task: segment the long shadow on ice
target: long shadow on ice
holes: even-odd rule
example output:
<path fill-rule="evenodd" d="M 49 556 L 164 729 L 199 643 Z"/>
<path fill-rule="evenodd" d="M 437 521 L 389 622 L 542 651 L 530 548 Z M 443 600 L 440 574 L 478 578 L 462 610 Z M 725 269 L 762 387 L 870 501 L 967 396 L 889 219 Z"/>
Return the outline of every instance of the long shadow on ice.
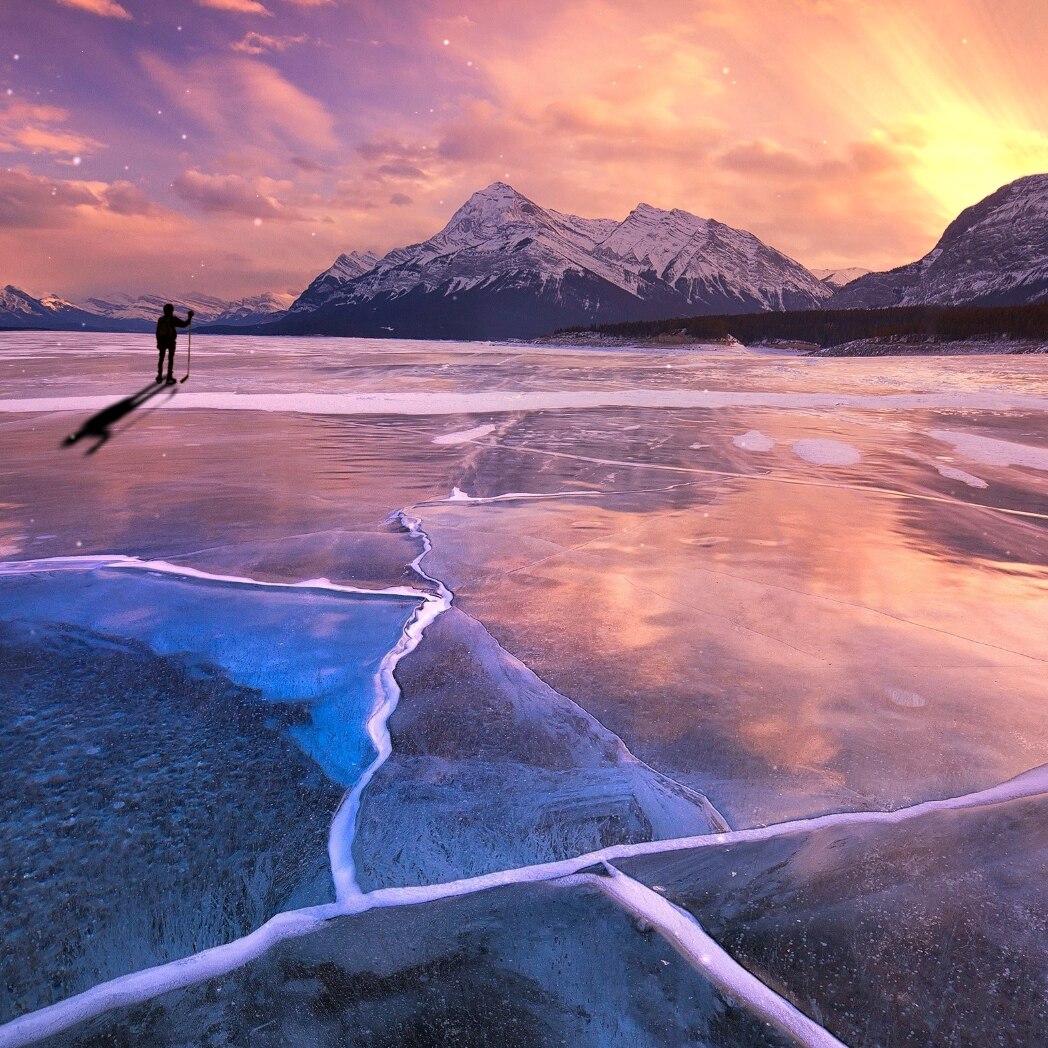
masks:
<path fill-rule="evenodd" d="M 724 826 L 706 798 L 636 761 L 619 739 L 583 710 L 551 688 L 499 645 L 481 624 L 453 607 L 428 628 L 419 647 L 399 664 L 396 676 L 404 694 L 391 721 L 392 753 L 363 796 L 354 850 L 362 889 L 436 882 L 581 854 L 612 844 L 711 832 Z"/>
<path fill-rule="evenodd" d="M 172 396 L 177 389 L 174 385 L 168 386 L 161 382 L 151 382 L 136 393 L 113 403 L 84 422 L 79 429 L 65 438 L 62 446 L 70 446 L 84 439 L 95 439 L 97 442 L 87 450 L 85 454 L 94 454 L 113 436 L 112 427 L 118 422 L 131 414 L 165 389 L 169 389 Z"/>

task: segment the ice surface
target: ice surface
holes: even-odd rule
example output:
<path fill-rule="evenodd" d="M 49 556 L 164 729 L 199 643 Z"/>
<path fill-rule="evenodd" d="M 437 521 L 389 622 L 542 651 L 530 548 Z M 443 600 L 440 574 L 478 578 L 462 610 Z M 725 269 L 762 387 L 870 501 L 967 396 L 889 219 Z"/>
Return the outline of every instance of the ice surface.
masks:
<path fill-rule="evenodd" d="M 772 449 L 776 443 L 773 439 L 756 430 L 751 430 L 746 433 L 733 438 L 733 444 L 744 450 L 764 452 Z"/>
<path fill-rule="evenodd" d="M 474 1048 L 549 1048 L 567 1044 L 600 1048 L 627 1048 L 641 1044 L 702 1044 L 714 1048 L 784 1048 L 791 1043 L 714 988 L 649 927 L 642 927 L 593 889 L 538 886 L 519 886 L 421 906 L 377 910 L 331 922 L 320 932 L 285 942 L 245 968 L 192 989 L 164 996 L 147 1005 L 118 1011 L 44 1042 L 49 1048 L 125 1043 L 149 1044 L 161 1048 L 206 1044 L 220 1030 L 221 1043 L 259 1046 L 310 1045 L 381 1046 L 454 1044 Z"/>
<path fill-rule="evenodd" d="M 417 602 L 408 597 L 379 594 L 342 594 L 327 590 L 232 583 L 133 568 L 100 566 L 87 571 L 63 570 L 48 572 L 46 561 L 30 574 L 0 574 L 0 614 L 22 620 L 75 625 L 109 636 L 141 642 L 156 654 L 172 656 L 197 672 L 217 669 L 238 685 L 255 690 L 264 702 L 309 710 L 304 722 L 290 725 L 290 734 L 332 781 L 348 788 L 371 757 L 370 742 L 362 728 L 375 701 L 375 677 L 383 655 L 394 645 Z"/>
<path fill-rule="evenodd" d="M 759 430 L 784 436 L 756 475 L 751 454 L 734 447 L 738 418 L 660 416 L 635 430 L 638 413 L 525 418 L 471 461 L 468 490 L 486 498 L 507 490 L 605 489 L 605 497 L 429 506 L 422 512 L 434 541 L 433 568 L 455 590 L 459 604 L 553 688 L 582 705 L 651 766 L 703 792 L 739 826 L 846 807 L 892 807 L 987 786 L 1036 763 L 1048 743 L 1040 715 L 1045 541 L 1039 527 L 954 501 L 937 471 L 896 454 L 906 431 L 849 418 L 827 423 L 865 454 L 861 466 L 837 483 L 805 474 L 789 443 L 826 427 L 821 420 L 764 415 Z M 1002 477 L 995 505 L 1037 513 L 1038 490 Z M 892 688 L 926 696 L 924 707 L 906 712 L 889 698 Z M 697 431 L 712 445 L 699 467 L 689 445 Z"/>
<path fill-rule="evenodd" d="M 933 811 L 907 824 L 829 827 L 763 842 L 620 861 L 621 868 L 695 914 L 715 939 L 767 983 L 778 986 L 805 1011 L 820 1015 L 827 1027 L 853 1048 L 878 1045 L 1035 1045 L 1041 1042 L 1048 1017 L 1045 973 L 1048 967 L 1048 796 L 1035 797 L 956 811 Z"/>
<path fill-rule="evenodd" d="M 6 1020 L 120 974 L 177 958 L 244 934 L 281 909 L 332 898 L 326 851 L 328 823 L 342 793 L 292 742 L 286 732 L 306 711 L 294 705 L 273 708 L 220 673 L 194 674 L 136 644 L 73 628 L 4 623 L 0 625 L 0 756 L 5 772 L 0 800 L 0 931 L 4 944 L 0 970 L 0 1019 Z"/>
<path fill-rule="evenodd" d="M 1048 443 L 1037 446 L 1033 446 L 978 434 L 949 430 L 931 430 L 928 435 L 934 439 L 951 445 L 964 457 L 992 465 L 1015 465 L 1042 470 L 1048 470 Z"/>
<path fill-rule="evenodd" d="M 354 784 L 375 754 L 365 725 L 376 700 L 376 676 L 381 659 L 395 644 L 418 601 L 409 596 L 233 582 L 130 565 L 118 557 L 0 565 L 0 623 L 9 623 L 1 651 L 6 662 L 8 768 L 32 768 L 30 808 L 19 807 L 14 791 L 3 813 L 5 912 L 33 937 L 36 976 L 26 985 L 24 959 L 9 972 L 2 1014 L 20 1011 L 113 976 L 241 936 L 280 909 L 330 898 L 326 831 L 344 790 Z M 52 910 L 56 895 L 78 900 Z M 105 861 L 112 847 L 123 861 Z"/>
<path fill-rule="evenodd" d="M 393 753 L 366 793 L 355 846 L 361 883 L 365 888 L 439 882 L 586 853 L 613 843 L 698 834 L 723 826 L 705 798 L 638 762 L 614 736 L 569 700 L 555 692 L 495 643 L 479 624 L 453 609 L 433 624 L 418 649 L 398 666 L 397 676 L 405 695 L 392 719 Z"/>
<path fill-rule="evenodd" d="M 672 937 L 680 913 L 600 871 L 600 862 L 681 862 L 679 902 L 701 897 L 706 930 L 767 987 L 851 1043 L 904 1044 L 982 1043 L 1025 1044 L 1044 1019 L 1031 995 L 1039 914 L 1041 779 L 979 799 L 980 813 L 907 806 L 982 790 L 1048 761 L 1043 639 L 1048 631 L 1048 498 L 1035 453 L 1042 447 L 1048 378 L 1043 357 L 821 360 L 693 350 L 201 337 L 194 380 L 88 458 L 58 446 L 86 409 L 138 388 L 154 351 L 132 336 L 2 335 L 4 461 L 0 473 L 0 556 L 23 566 L 0 582 L 5 608 L 0 654 L 14 688 L 5 700 L 7 886 L 17 893 L 5 1015 L 14 1015 L 118 973 L 224 941 L 229 945 L 97 990 L 0 1032 L 0 1045 L 29 1043 L 54 1021 L 98 1014 L 64 1043 L 539 1043 L 764 1044 L 760 1012 L 729 1006 L 706 979 L 718 965 Z M 848 462 L 822 466 L 795 454 L 796 447 L 849 448 Z M 366 786 L 335 812 L 345 785 L 367 765 Z M 346 879 L 339 904 L 267 915 L 331 899 L 331 877 Z M 480 442 L 433 444 L 492 425 Z M 155 563 L 154 572 L 112 564 L 124 555 Z M 740 433 L 767 438 L 761 454 L 738 445 Z M 745 853 L 752 876 L 714 859 Z M 567 875 L 575 887 L 533 884 Z"/>
<path fill-rule="evenodd" d="M 432 443 L 440 445 L 451 445 L 465 443 L 475 440 L 494 432 L 496 427 L 491 424 L 485 424 L 467 430 L 443 434 L 433 438 Z"/>

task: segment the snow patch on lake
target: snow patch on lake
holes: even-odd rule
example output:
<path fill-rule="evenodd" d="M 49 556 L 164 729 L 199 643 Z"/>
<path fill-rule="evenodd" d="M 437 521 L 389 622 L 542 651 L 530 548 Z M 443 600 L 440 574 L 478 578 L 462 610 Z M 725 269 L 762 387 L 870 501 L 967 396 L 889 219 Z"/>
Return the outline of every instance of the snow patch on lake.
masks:
<path fill-rule="evenodd" d="M 985 464 L 1005 466 L 1015 465 L 1048 471 L 1048 447 L 1033 446 L 959 431 L 945 430 L 934 430 L 927 433 L 934 439 L 952 445 L 958 453 Z"/>
<path fill-rule="evenodd" d="M 839 466 L 854 465 L 861 461 L 861 453 L 854 447 L 845 443 L 829 439 L 806 439 L 795 442 L 792 446 L 794 453 L 804 460 L 813 464 Z"/>
<path fill-rule="evenodd" d="M 987 482 L 978 477 L 959 469 L 950 466 L 938 465 L 936 467 L 939 474 L 948 479 L 952 479 L 962 482 L 971 487 L 984 489 L 988 486 Z"/>
<path fill-rule="evenodd" d="M 775 440 L 756 430 L 750 430 L 744 434 L 733 438 L 733 445 L 744 450 L 762 452 L 770 451 L 775 446 Z"/>
<path fill-rule="evenodd" d="M 485 424 L 466 430 L 446 434 L 433 438 L 432 443 L 439 445 L 454 445 L 468 442 L 482 437 L 494 432 L 496 427 L 492 424 Z"/>
<path fill-rule="evenodd" d="M 919 708 L 926 705 L 926 701 L 924 697 L 916 692 L 892 687 L 885 690 L 890 701 L 895 705 L 904 708 Z"/>

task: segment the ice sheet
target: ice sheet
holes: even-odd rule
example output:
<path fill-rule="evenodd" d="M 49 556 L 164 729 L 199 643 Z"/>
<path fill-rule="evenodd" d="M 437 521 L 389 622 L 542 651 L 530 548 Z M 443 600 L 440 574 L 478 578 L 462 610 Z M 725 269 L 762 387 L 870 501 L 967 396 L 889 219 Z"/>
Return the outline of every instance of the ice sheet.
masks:
<path fill-rule="evenodd" d="M 32 585 L 70 586 L 70 626 L 44 665 L 87 675 L 91 661 L 143 671 L 137 745 L 150 746 L 165 729 L 206 754 L 203 772 L 233 753 L 228 793 L 195 793 L 168 845 L 196 876 L 198 850 L 185 841 L 227 832 L 241 789 L 265 803 L 269 828 L 289 824 L 265 847 L 233 837 L 232 853 L 294 856 L 284 888 L 223 927 L 228 944 L 109 985 L 0 1030 L 0 1044 L 17 1044 L 85 1017 L 173 1040 L 202 1023 L 219 1036 L 331 1039 L 342 1012 L 400 1035 L 448 1033 L 440 1003 L 464 984 L 521 1023 L 584 1043 L 571 1011 L 580 1007 L 627 1043 L 762 1043 L 750 1024 L 782 989 L 817 1024 L 837 1006 L 830 954 L 810 953 L 817 976 L 799 989 L 770 969 L 758 972 L 744 1019 L 730 1014 L 700 979 L 702 939 L 679 925 L 688 976 L 665 997 L 657 975 L 678 927 L 672 909 L 596 869 L 645 855 L 718 855 L 742 847 L 774 850 L 828 835 L 845 844 L 817 851 L 819 875 L 846 885 L 855 877 L 843 851 L 869 840 L 919 864 L 928 859 L 909 830 L 1045 790 L 1037 775 L 994 786 L 1048 759 L 1043 713 L 1048 501 L 1042 471 L 1030 467 L 1043 435 L 1048 382 L 1044 358 L 822 360 L 672 352 L 326 339 L 203 338 L 192 383 L 118 432 L 94 457 L 58 447 L 84 405 L 102 405 L 136 387 L 134 337 L 0 336 L 5 407 L 34 406 L 3 414 L 5 464 L 0 473 L 0 548 L 10 560 L 103 556 L 90 569 L 119 600 L 95 599 L 52 559 Z M 369 662 L 370 714 L 327 752 L 364 774 L 333 822 L 324 774 L 294 733 L 309 732 L 374 621 L 351 628 L 343 605 L 409 598 L 362 589 L 418 592 Z M 109 750 L 83 752 L 58 703 L 34 763 L 73 766 L 87 784 L 123 783 Z M 895 1011 L 884 1035 L 930 1043 L 914 1013 L 947 1022 L 969 1014 L 931 979 L 906 987 L 917 1012 Z M 380 986 L 344 959 L 380 927 L 392 930 L 374 949 L 428 942 L 424 965 L 396 961 Z M 805 883 L 771 879 L 770 907 L 784 921 L 834 922 L 832 905 L 804 912 Z M 591 908 L 560 908 L 553 895 L 586 888 L 633 915 L 642 949 Z M 142 593 L 208 592 L 209 600 L 130 599 L 113 551 L 154 564 Z M 993 937 L 982 896 L 948 891 L 949 871 L 937 890 L 972 936 Z M 504 905 L 481 901 L 487 891 L 568 877 L 580 882 Z M 67 784 L 43 782 L 35 826 L 54 827 Z M 971 834 L 958 831 L 947 848 L 985 870 Z M 831 465 L 805 461 L 796 447 L 854 449 Z M 650 1012 L 677 1015 L 690 992 L 687 1033 L 660 1028 Z M 129 811 L 102 806 L 81 824 L 121 827 Z M 1006 853 L 1023 870 L 1038 862 L 1030 834 Z M 230 734 L 216 711 L 226 699 L 251 714 Z M 498 984 L 545 1006 L 515 1013 Z M 970 968 L 990 986 L 997 970 L 984 949 Z M 1020 998 L 1010 1021 L 1021 1031 L 1038 1013 Z M 94 709 L 99 726 L 117 719 L 112 695 Z M 737 440 L 757 432 L 770 444 L 757 455 Z M 939 441 L 940 433 L 973 435 L 990 446 Z M 338 903 L 320 903 L 333 872 L 340 885 Z M 746 904 L 728 870 L 722 898 Z M 588 1003 L 611 985 L 617 1011 Z M 335 957 L 312 945 L 334 930 Z M 249 607 L 227 594 L 253 582 Z M 977 978 L 968 994 L 992 1018 Z M 329 828 L 330 868 L 323 868 L 322 829 Z M 180 621 L 157 622 L 157 604 Z M 216 906 L 227 889 L 208 881 Z"/>

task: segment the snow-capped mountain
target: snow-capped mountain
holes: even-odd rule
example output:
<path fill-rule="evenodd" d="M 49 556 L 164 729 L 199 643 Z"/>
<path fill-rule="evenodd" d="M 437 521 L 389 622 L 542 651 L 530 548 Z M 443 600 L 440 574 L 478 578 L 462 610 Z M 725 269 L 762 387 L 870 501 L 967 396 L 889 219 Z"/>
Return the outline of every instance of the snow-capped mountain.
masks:
<path fill-rule="evenodd" d="M 290 294 L 271 292 L 235 301 L 196 294 L 177 296 L 144 295 L 140 296 L 118 295 L 108 299 L 88 298 L 82 306 L 72 303 L 56 295 L 48 295 L 38 298 L 8 284 L 0 290 L 0 328 L 27 328 L 80 329 L 110 331 L 152 331 L 166 301 L 172 301 L 181 315 L 189 308 L 194 309 L 196 324 L 222 324 L 231 328 L 270 323 L 282 318 L 295 297 Z"/>
<path fill-rule="evenodd" d="M 318 275 L 305 290 L 289 307 L 291 312 L 309 312 L 325 304 L 348 282 L 370 271 L 379 262 L 379 257 L 369 252 L 355 252 L 341 254 L 329 268 Z"/>
<path fill-rule="evenodd" d="M 1048 173 L 1019 178 L 962 212 L 947 228 L 934 249 L 920 260 L 894 270 L 866 275 L 838 291 L 828 305 L 832 308 L 859 308 L 927 304 L 1015 305 L 1048 300 Z"/>
<path fill-rule="evenodd" d="M 295 300 L 295 296 L 289 293 L 267 292 L 252 297 L 226 302 L 222 310 L 207 323 L 246 324 L 262 323 L 275 320 L 283 316 Z"/>
<path fill-rule="evenodd" d="M 56 295 L 48 295 L 37 298 L 11 285 L 0 288 L 0 328 L 68 328 L 97 327 L 94 315 Z"/>
<path fill-rule="evenodd" d="M 196 293 L 166 297 L 159 295 L 143 295 L 139 296 L 117 295 L 110 299 L 88 298 L 84 304 L 96 315 L 120 322 L 142 322 L 153 325 L 160 314 L 165 303 L 171 301 L 176 307 L 176 312 L 182 313 L 191 308 L 195 311 L 195 323 L 255 324 L 273 321 L 283 315 L 294 299 L 292 295 L 270 292 L 236 301 L 230 301 Z"/>
<path fill-rule="evenodd" d="M 847 267 L 836 269 L 812 269 L 811 272 L 819 279 L 833 289 L 836 290 L 863 276 L 868 275 L 871 271 L 867 269 L 858 267 Z"/>
<path fill-rule="evenodd" d="M 470 197 L 438 234 L 426 241 L 391 251 L 361 274 L 345 280 L 343 259 L 315 280 L 283 319 L 267 331 L 475 338 L 537 335 L 568 324 L 686 315 L 811 308 L 833 292 L 798 263 L 762 243 L 752 234 L 678 210 L 664 211 L 642 203 L 623 221 L 584 218 L 542 208 L 504 183 L 497 182 Z"/>

